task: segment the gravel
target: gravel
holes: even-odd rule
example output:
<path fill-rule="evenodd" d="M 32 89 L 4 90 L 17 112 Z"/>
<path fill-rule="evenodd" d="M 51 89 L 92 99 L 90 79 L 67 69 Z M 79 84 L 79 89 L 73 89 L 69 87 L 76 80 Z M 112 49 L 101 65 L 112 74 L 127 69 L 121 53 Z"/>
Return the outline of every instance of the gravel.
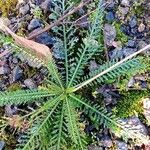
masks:
<path fill-rule="evenodd" d="M 30 12 L 30 8 L 28 4 L 27 4 L 22 7 L 20 7 L 19 12 L 19 14 L 24 15 L 28 14 Z"/>
<path fill-rule="evenodd" d="M 112 44 L 114 41 L 116 37 L 116 31 L 115 27 L 109 24 L 105 24 L 104 27 L 104 41 L 107 46 L 112 46 Z"/>
<path fill-rule="evenodd" d="M 30 31 L 40 27 L 42 27 L 41 21 L 38 19 L 32 19 L 29 24 L 28 27 L 29 32 Z"/>

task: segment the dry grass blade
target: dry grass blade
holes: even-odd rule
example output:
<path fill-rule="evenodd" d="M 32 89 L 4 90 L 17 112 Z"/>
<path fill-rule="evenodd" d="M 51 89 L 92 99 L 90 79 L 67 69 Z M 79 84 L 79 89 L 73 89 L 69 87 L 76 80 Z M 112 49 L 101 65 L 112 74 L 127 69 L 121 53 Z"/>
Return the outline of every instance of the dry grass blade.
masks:
<path fill-rule="evenodd" d="M 19 36 L 14 33 L 7 27 L 3 21 L 3 19 L 0 19 L 0 30 L 5 31 L 3 32 L 8 32 L 13 38 L 18 45 L 27 49 L 32 50 L 32 54 L 33 52 L 37 57 L 45 59 L 51 59 L 52 56 L 50 51 L 49 47 L 48 47 L 44 45 L 31 40 L 29 40 L 23 37 Z"/>

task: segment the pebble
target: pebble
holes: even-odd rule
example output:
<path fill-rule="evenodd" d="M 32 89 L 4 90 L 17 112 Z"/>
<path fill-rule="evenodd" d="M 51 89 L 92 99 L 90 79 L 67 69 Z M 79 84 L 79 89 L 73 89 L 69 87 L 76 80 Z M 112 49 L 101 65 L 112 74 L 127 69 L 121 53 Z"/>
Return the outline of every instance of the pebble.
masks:
<path fill-rule="evenodd" d="M 105 24 L 104 27 L 104 40 L 106 45 L 111 46 L 112 46 L 113 43 L 116 37 L 116 31 L 115 27 L 109 24 Z"/>
<path fill-rule="evenodd" d="M 88 68 L 91 72 L 92 71 L 98 68 L 98 64 L 93 60 L 94 61 L 91 60 Z"/>
<path fill-rule="evenodd" d="M 138 45 L 138 49 L 141 49 L 148 45 L 145 41 L 141 40 L 142 41 L 139 41 Z M 150 50 L 148 50 L 141 53 L 145 54 L 143 55 L 150 56 Z"/>
<path fill-rule="evenodd" d="M 106 17 L 105 17 L 108 22 L 110 22 L 114 21 L 115 17 L 115 16 L 114 12 L 110 11 L 106 14 Z"/>
<path fill-rule="evenodd" d="M 0 150 L 3 150 L 5 145 L 5 142 L 4 141 L 0 141 Z"/>
<path fill-rule="evenodd" d="M 123 53 L 122 48 L 115 48 L 115 49 L 109 52 L 109 56 L 111 60 L 119 58 L 122 58 L 123 57 Z"/>
<path fill-rule="evenodd" d="M 148 125 L 150 125 L 150 98 L 145 98 L 143 101 L 143 110 L 144 108 L 143 114 L 148 122 Z"/>
<path fill-rule="evenodd" d="M 113 10 L 115 6 L 115 1 L 113 0 L 107 0 L 107 4 L 108 2 L 107 7 L 106 9 L 109 10 Z"/>
<path fill-rule="evenodd" d="M 127 85 L 129 88 L 134 86 L 135 82 L 135 79 L 132 77 L 129 81 Z"/>
<path fill-rule="evenodd" d="M 103 147 L 108 148 L 112 147 L 113 145 L 113 143 L 110 137 L 108 136 L 106 136 L 102 138 L 102 143 Z"/>
<path fill-rule="evenodd" d="M 121 5 L 124 6 L 130 6 L 129 0 L 121 0 Z"/>
<path fill-rule="evenodd" d="M 146 26 L 142 23 L 141 23 L 138 28 L 139 33 L 140 32 L 143 32 L 144 31 Z"/>
<path fill-rule="evenodd" d="M 36 84 L 34 83 L 32 79 L 28 79 L 24 80 L 24 83 L 26 87 L 30 89 L 34 89 L 37 88 Z"/>
<path fill-rule="evenodd" d="M 116 145 L 116 150 L 128 150 L 128 146 L 125 142 L 119 141 L 115 141 Z"/>
<path fill-rule="evenodd" d="M 21 15 L 25 15 L 29 13 L 30 9 L 29 5 L 27 4 L 22 7 L 20 7 L 19 12 Z"/>
<path fill-rule="evenodd" d="M 136 27 L 137 23 L 137 19 L 136 16 L 132 16 L 130 21 L 129 22 L 129 26 L 132 28 Z"/>
<path fill-rule="evenodd" d="M 1 66 L 0 69 L 0 75 L 6 75 L 10 73 L 11 71 L 9 67 L 5 66 Z"/>
<path fill-rule="evenodd" d="M 132 139 L 136 137 L 132 135 L 134 134 L 130 134 L 130 133 L 134 133 L 135 135 L 135 132 L 138 136 L 140 138 L 136 140 L 135 143 L 136 145 L 141 146 L 143 144 L 148 142 L 149 141 L 148 136 L 148 132 L 146 128 L 142 123 L 138 117 L 134 116 L 132 116 L 132 117 L 124 119 L 122 119 L 118 120 L 124 129 L 125 128 L 126 128 L 130 130 L 130 132 L 127 132 L 127 136 L 131 138 Z M 123 132 L 118 133 L 120 134 L 121 137 L 123 133 L 124 135 L 125 133 Z"/>
<path fill-rule="evenodd" d="M 135 48 L 136 44 L 135 40 L 128 40 L 127 47 L 134 48 Z"/>
<path fill-rule="evenodd" d="M 12 82 L 13 82 L 17 81 L 21 79 L 23 75 L 23 70 L 18 66 L 17 66 L 13 69 L 12 74 Z"/>
<path fill-rule="evenodd" d="M 134 48 L 123 47 L 125 48 L 122 49 L 124 56 L 125 57 L 126 57 L 132 54 L 138 50 Z"/>
<path fill-rule="evenodd" d="M 30 31 L 40 27 L 42 26 L 41 21 L 38 19 L 32 19 L 29 24 L 28 27 L 29 32 Z"/>
<path fill-rule="evenodd" d="M 130 27 L 128 25 L 122 24 L 121 27 L 121 31 L 127 35 L 130 35 Z"/>
<path fill-rule="evenodd" d="M 10 105 L 6 105 L 5 108 L 5 115 L 9 117 L 11 117 L 17 113 L 17 107 L 15 105 L 14 107 Z"/>
<path fill-rule="evenodd" d="M 54 38 L 47 33 L 49 32 L 45 32 L 41 34 L 36 37 L 35 40 L 37 42 L 48 46 L 52 46 L 55 42 Z"/>
<path fill-rule="evenodd" d="M 103 148 L 99 146 L 89 146 L 88 150 L 103 150 Z"/>
<path fill-rule="evenodd" d="M 52 3 L 52 1 L 50 0 L 44 0 L 46 1 L 42 2 L 40 6 L 42 10 L 44 10 L 46 12 L 51 9 Z"/>

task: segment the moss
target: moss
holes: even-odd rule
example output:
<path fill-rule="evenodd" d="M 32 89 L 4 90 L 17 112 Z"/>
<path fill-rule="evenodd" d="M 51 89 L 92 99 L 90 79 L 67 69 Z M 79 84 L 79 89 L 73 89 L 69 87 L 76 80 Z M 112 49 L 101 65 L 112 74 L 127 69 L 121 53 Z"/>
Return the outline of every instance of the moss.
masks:
<path fill-rule="evenodd" d="M 18 83 L 14 83 L 10 85 L 10 86 L 6 89 L 11 92 L 12 91 L 16 91 L 21 89 L 21 85 Z"/>
<path fill-rule="evenodd" d="M 16 5 L 18 0 L 0 0 L 0 7 L 2 12 L 2 16 L 6 16 L 4 17 L 8 16 L 8 15 L 10 12 L 11 11 L 15 8 Z"/>
<path fill-rule="evenodd" d="M 117 33 L 116 38 L 117 41 L 121 41 L 122 44 L 126 43 L 128 40 L 128 36 L 124 34 L 121 30 L 121 24 L 118 22 L 113 22 L 113 24 L 111 25 L 115 26 L 116 30 Z"/>
<path fill-rule="evenodd" d="M 122 93 L 122 97 L 120 101 L 118 102 L 116 106 L 113 110 L 113 111 L 117 117 L 122 118 L 127 118 L 129 117 L 143 112 L 142 101 L 143 98 L 150 96 L 149 91 L 132 91 L 128 92 Z"/>

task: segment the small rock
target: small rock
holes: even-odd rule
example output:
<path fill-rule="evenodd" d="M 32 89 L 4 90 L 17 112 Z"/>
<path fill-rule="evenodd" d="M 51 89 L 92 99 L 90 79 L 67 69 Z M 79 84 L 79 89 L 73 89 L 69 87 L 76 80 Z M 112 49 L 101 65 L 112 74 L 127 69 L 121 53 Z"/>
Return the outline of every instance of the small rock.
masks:
<path fill-rule="evenodd" d="M 135 116 L 129 118 L 123 119 L 118 120 L 122 127 L 128 131 L 126 132 L 122 130 L 119 134 L 119 137 L 123 135 L 127 137 L 129 139 L 131 139 L 135 141 L 133 142 L 137 145 L 142 146 L 140 145 L 149 143 L 148 132 L 146 128 L 141 122 L 139 118 Z M 118 136 L 117 133 L 116 134 L 115 132 L 116 136 Z M 139 135 L 137 136 L 135 138 L 135 135 Z"/>
<path fill-rule="evenodd" d="M 140 32 L 143 32 L 144 31 L 146 26 L 142 23 L 141 23 L 138 28 L 139 33 Z"/>
<path fill-rule="evenodd" d="M 92 71 L 98 68 L 98 64 L 93 60 L 94 61 L 90 61 L 90 64 L 88 68 L 91 72 Z"/>
<path fill-rule="evenodd" d="M 109 10 L 113 10 L 115 6 L 115 1 L 113 0 L 107 0 L 107 8 L 105 9 Z"/>
<path fill-rule="evenodd" d="M 17 66 L 13 69 L 12 74 L 12 82 L 18 81 L 21 77 L 22 79 L 23 74 L 23 70 L 18 66 Z"/>
<path fill-rule="evenodd" d="M 102 146 L 106 148 L 109 148 L 113 146 L 113 143 L 110 137 L 106 136 L 103 138 L 102 139 Z"/>
<path fill-rule="evenodd" d="M 17 107 L 15 105 L 14 107 L 10 105 L 6 105 L 5 108 L 5 115 L 9 117 L 10 117 L 17 113 Z"/>
<path fill-rule="evenodd" d="M 103 148 L 99 146 L 89 146 L 88 150 L 103 150 Z"/>
<path fill-rule="evenodd" d="M 0 150 L 3 150 L 5 145 L 5 142 L 4 141 L 0 141 Z"/>
<path fill-rule="evenodd" d="M 104 29 L 104 40 L 106 45 L 111 46 L 112 46 L 112 44 L 114 41 L 116 37 L 116 31 L 115 27 L 109 24 L 105 24 Z"/>
<path fill-rule="evenodd" d="M 49 46 L 51 46 L 55 43 L 55 39 L 46 32 L 42 33 L 42 34 L 37 36 L 35 39 L 36 42 Z"/>
<path fill-rule="evenodd" d="M 144 109 L 143 113 L 148 123 L 149 126 L 150 124 L 150 98 L 147 98 L 143 100 L 143 109 Z"/>
<path fill-rule="evenodd" d="M 134 78 L 132 77 L 129 81 L 127 85 L 129 88 L 134 86 L 135 82 Z"/>
<path fill-rule="evenodd" d="M 119 141 L 115 141 L 116 145 L 116 150 L 128 150 L 128 146 L 125 142 Z"/>
<path fill-rule="evenodd" d="M 24 82 L 25 86 L 30 89 L 34 89 L 37 88 L 36 84 L 34 83 L 32 79 L 26 79 Z"/>
<path fill-rule="evenodd" d="M 110 11 L 106 14 L 106 20 L 110 22 L 111 22 L 115 19 L 115 15 L 114 12 Z"/>
<path fill-rule="evenodd" d="M 130 6 L 129 0 L 121 0 L 121 5 L 124 6 Z"/>
<path fill-rule="evenodd" d="M 18 64 L 19 60 L 17 58 L 13 58 L 12 60 L 13 64 Z"/>
<path fill-rule="evenodd" d="M 146 42 L 141 40 L 142 41 L 139 41 L 138 45 L 138 49 L 141 49 L 148 45 Z M 143 55 L 150 56 L 150 50 L 148 50 L 141 53 L 145 54 Z"/>
<path fill-rule="evenodd" d="M 129 26 L 132 28 L 136 27 L 137 23 L 137 19 L 136 16 L 132 16 L 130 21 L 129 22 Z"/>
<path fill-rule="evenodd" d="M 9 74 L 11 70 L 10 69 L 9 67 L 5 66 L 1 66 L 0 69 L 0 75 L 5 75 Z"/>
<path fill-rule="evenodd" d="M 134 48 L 135 48 L 136 44 L 137 43 L 133 40 L 129 40 L 127 44 L 127 47 Z"/>
<path fill-rule="evenodd" d="M 28 26 L 28 30 L 30 30 L 30 31 L 35 29 L 41 27 L 41 21 L 38 19 L 32 19 L 29 24 Z"/>
<path fill-rule="evenodd" d="M 22 15 L 26 15 L 28 12 L 29 14 L 30 8 L 28 4 L 27 4 L 25 5 L 19 9 L 19 13 Z"/>
<path fill-rule="evenodd" d="M 128 25 L 122 24 L 121 27 L 121 31 L 126 34 L 129 35 L 130 35 L 130 27 Z"/>
<path fill-rule="evenodd" d="M 109 56 L 111 60 L 119 58 L 121 58 L 125 55 L 124 54 L 122 50 L 122 48 L 115 48 L 115 49 L 109 52 Z"/>
<path fill-rule="evenodd" d="M 128 48 L 126 47 L 122 49 L 124 56 L 125 57 L 126 57 L 132 54 L 138 50 L 134 48 Z"/>
<path fill-rule="evenodd" d="M 40 6 L 41 8 L 42 9 L 46 12 L 51 9 L 52 3 L 52 1 L 50 0 L 44 0 L 46 1 L 42 2 Z"/>
<path fill-rule="evenodd" d="M 139 40 L 138 47 L 140 49 L 141 49 L 148 45 L 146 42 L 141 40 L 140 42 Z"/>

